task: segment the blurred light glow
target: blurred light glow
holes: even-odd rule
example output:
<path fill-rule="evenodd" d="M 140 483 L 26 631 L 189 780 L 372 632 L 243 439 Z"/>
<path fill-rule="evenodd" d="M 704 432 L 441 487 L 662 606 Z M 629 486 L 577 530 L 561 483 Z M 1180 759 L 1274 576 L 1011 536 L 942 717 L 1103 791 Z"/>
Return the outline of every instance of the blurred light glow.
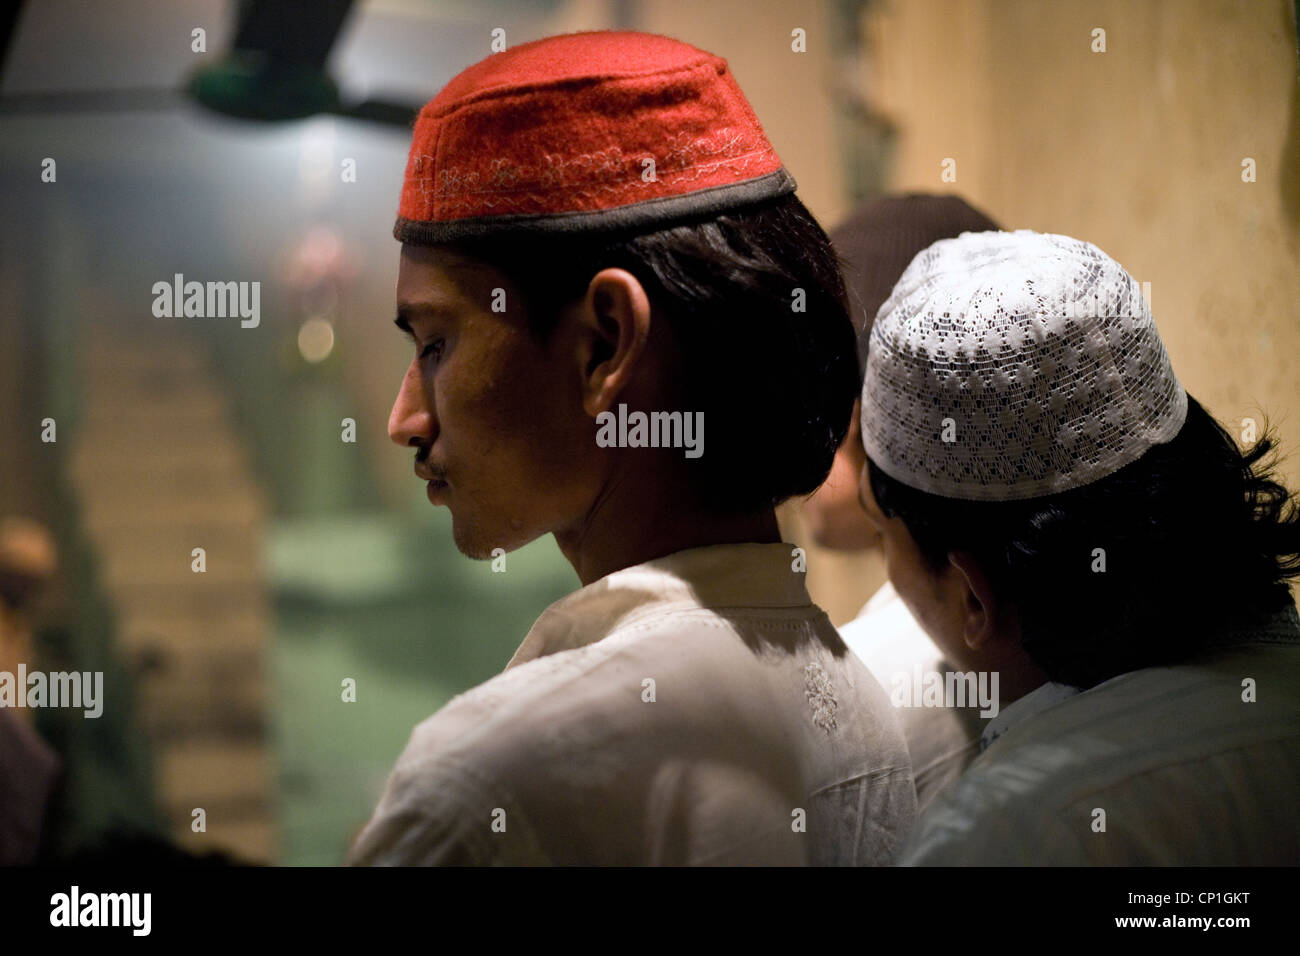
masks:
<path fill-rule="evenodd" d="M 306 362 L 319 363 L 331 354 L 334 344 L 334 331 L 332 325 L 327 319 L 320 317 L 313 317 L 304 322 L 298 331 L 297 342 L 300 353 Z"/>

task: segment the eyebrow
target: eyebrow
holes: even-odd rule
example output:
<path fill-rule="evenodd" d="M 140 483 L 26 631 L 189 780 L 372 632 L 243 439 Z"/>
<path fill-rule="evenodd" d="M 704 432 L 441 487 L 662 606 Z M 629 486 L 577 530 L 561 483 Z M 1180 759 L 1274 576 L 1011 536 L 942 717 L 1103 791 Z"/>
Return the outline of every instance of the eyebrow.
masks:
<path fill-rule="evenodd" d="M 437 315 L 449 317 L 456 315 L 456 310 L 449 306 L 438 305 L 431 303 L 412 303 L 408 304 L 400 304 L 397 308 L 395 317 L 393 321 L 395 326 L 411 339 L 416 339 L 411 323 L 415 316 L 421 314 Z"/>

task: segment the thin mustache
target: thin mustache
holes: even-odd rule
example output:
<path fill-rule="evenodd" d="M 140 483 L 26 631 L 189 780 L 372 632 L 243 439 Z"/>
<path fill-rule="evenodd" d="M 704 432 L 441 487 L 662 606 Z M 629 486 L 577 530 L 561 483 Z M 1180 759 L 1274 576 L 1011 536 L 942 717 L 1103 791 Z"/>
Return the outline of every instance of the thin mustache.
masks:
<path fill-rule="evenodd" d="M 435 480 L 445 482 L 446 474 L 444 469 L 427 461 L 425 457 L 425 453 L 417 454 L 414 465 L 414 471 L 417 477 L 427 481 Z"/>

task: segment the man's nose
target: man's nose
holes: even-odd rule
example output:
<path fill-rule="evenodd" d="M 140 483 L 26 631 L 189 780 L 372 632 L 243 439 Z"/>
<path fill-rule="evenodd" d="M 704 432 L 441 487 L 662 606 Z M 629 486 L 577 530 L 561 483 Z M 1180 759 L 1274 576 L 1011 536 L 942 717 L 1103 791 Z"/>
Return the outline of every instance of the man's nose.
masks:
<path fill-rule="evenodd" d="M 388 422 L 388 433 L 392 441 L 404 447 L 432 444 L 436 432 L 435 421 L 430 402 L 426 397 L 418 362 L 412 361 L 403 379 Z"/>

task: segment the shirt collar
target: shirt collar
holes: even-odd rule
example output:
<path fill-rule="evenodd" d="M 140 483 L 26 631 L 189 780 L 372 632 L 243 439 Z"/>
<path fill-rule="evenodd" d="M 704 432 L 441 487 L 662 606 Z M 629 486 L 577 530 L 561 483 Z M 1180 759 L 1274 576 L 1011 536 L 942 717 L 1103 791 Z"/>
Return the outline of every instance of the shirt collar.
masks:
<path fill-rule="evenodd" d="M 600 640 L 620 624 L 648 613 L 687 608 L 747 607 L 752 608 L 807 608 L 812 605 L 807 590 L 802 556 L 796 561 L 795 546 L 786 542 L 713 545 L 688 549 L 611 573 L 550 605 L 539 617 L 507 665 L 507 669 L 550 654 L 582 647 Z"/>
<path fill-rule="evenodd" d="M 1243 612 L 1233 626 L 1225 628 L 1221 634 L 1206 642 L 1205 650 L 1256 642 L 1273 643 L 1300 643 L 1300 616 L 1294 603 L 1287 603 L 1279 610 Z M 1055 682 L 1047 682 L 1009 705 L 987 724 L 980 739 L 979 748 L 981 753 L 995 740 L 1020 722 L 1080 692 L 1079 688 Z"/>
<path fill-rule="evenodd" d="M 979 741 L 979 752 L 983 752 L 997 739 L 1017 724 L 1079 693 L 1079 688 L 1057 682 L 1047 682 L 1001 709 L 997 716 L 992 718 L 985 727 Z"/>

